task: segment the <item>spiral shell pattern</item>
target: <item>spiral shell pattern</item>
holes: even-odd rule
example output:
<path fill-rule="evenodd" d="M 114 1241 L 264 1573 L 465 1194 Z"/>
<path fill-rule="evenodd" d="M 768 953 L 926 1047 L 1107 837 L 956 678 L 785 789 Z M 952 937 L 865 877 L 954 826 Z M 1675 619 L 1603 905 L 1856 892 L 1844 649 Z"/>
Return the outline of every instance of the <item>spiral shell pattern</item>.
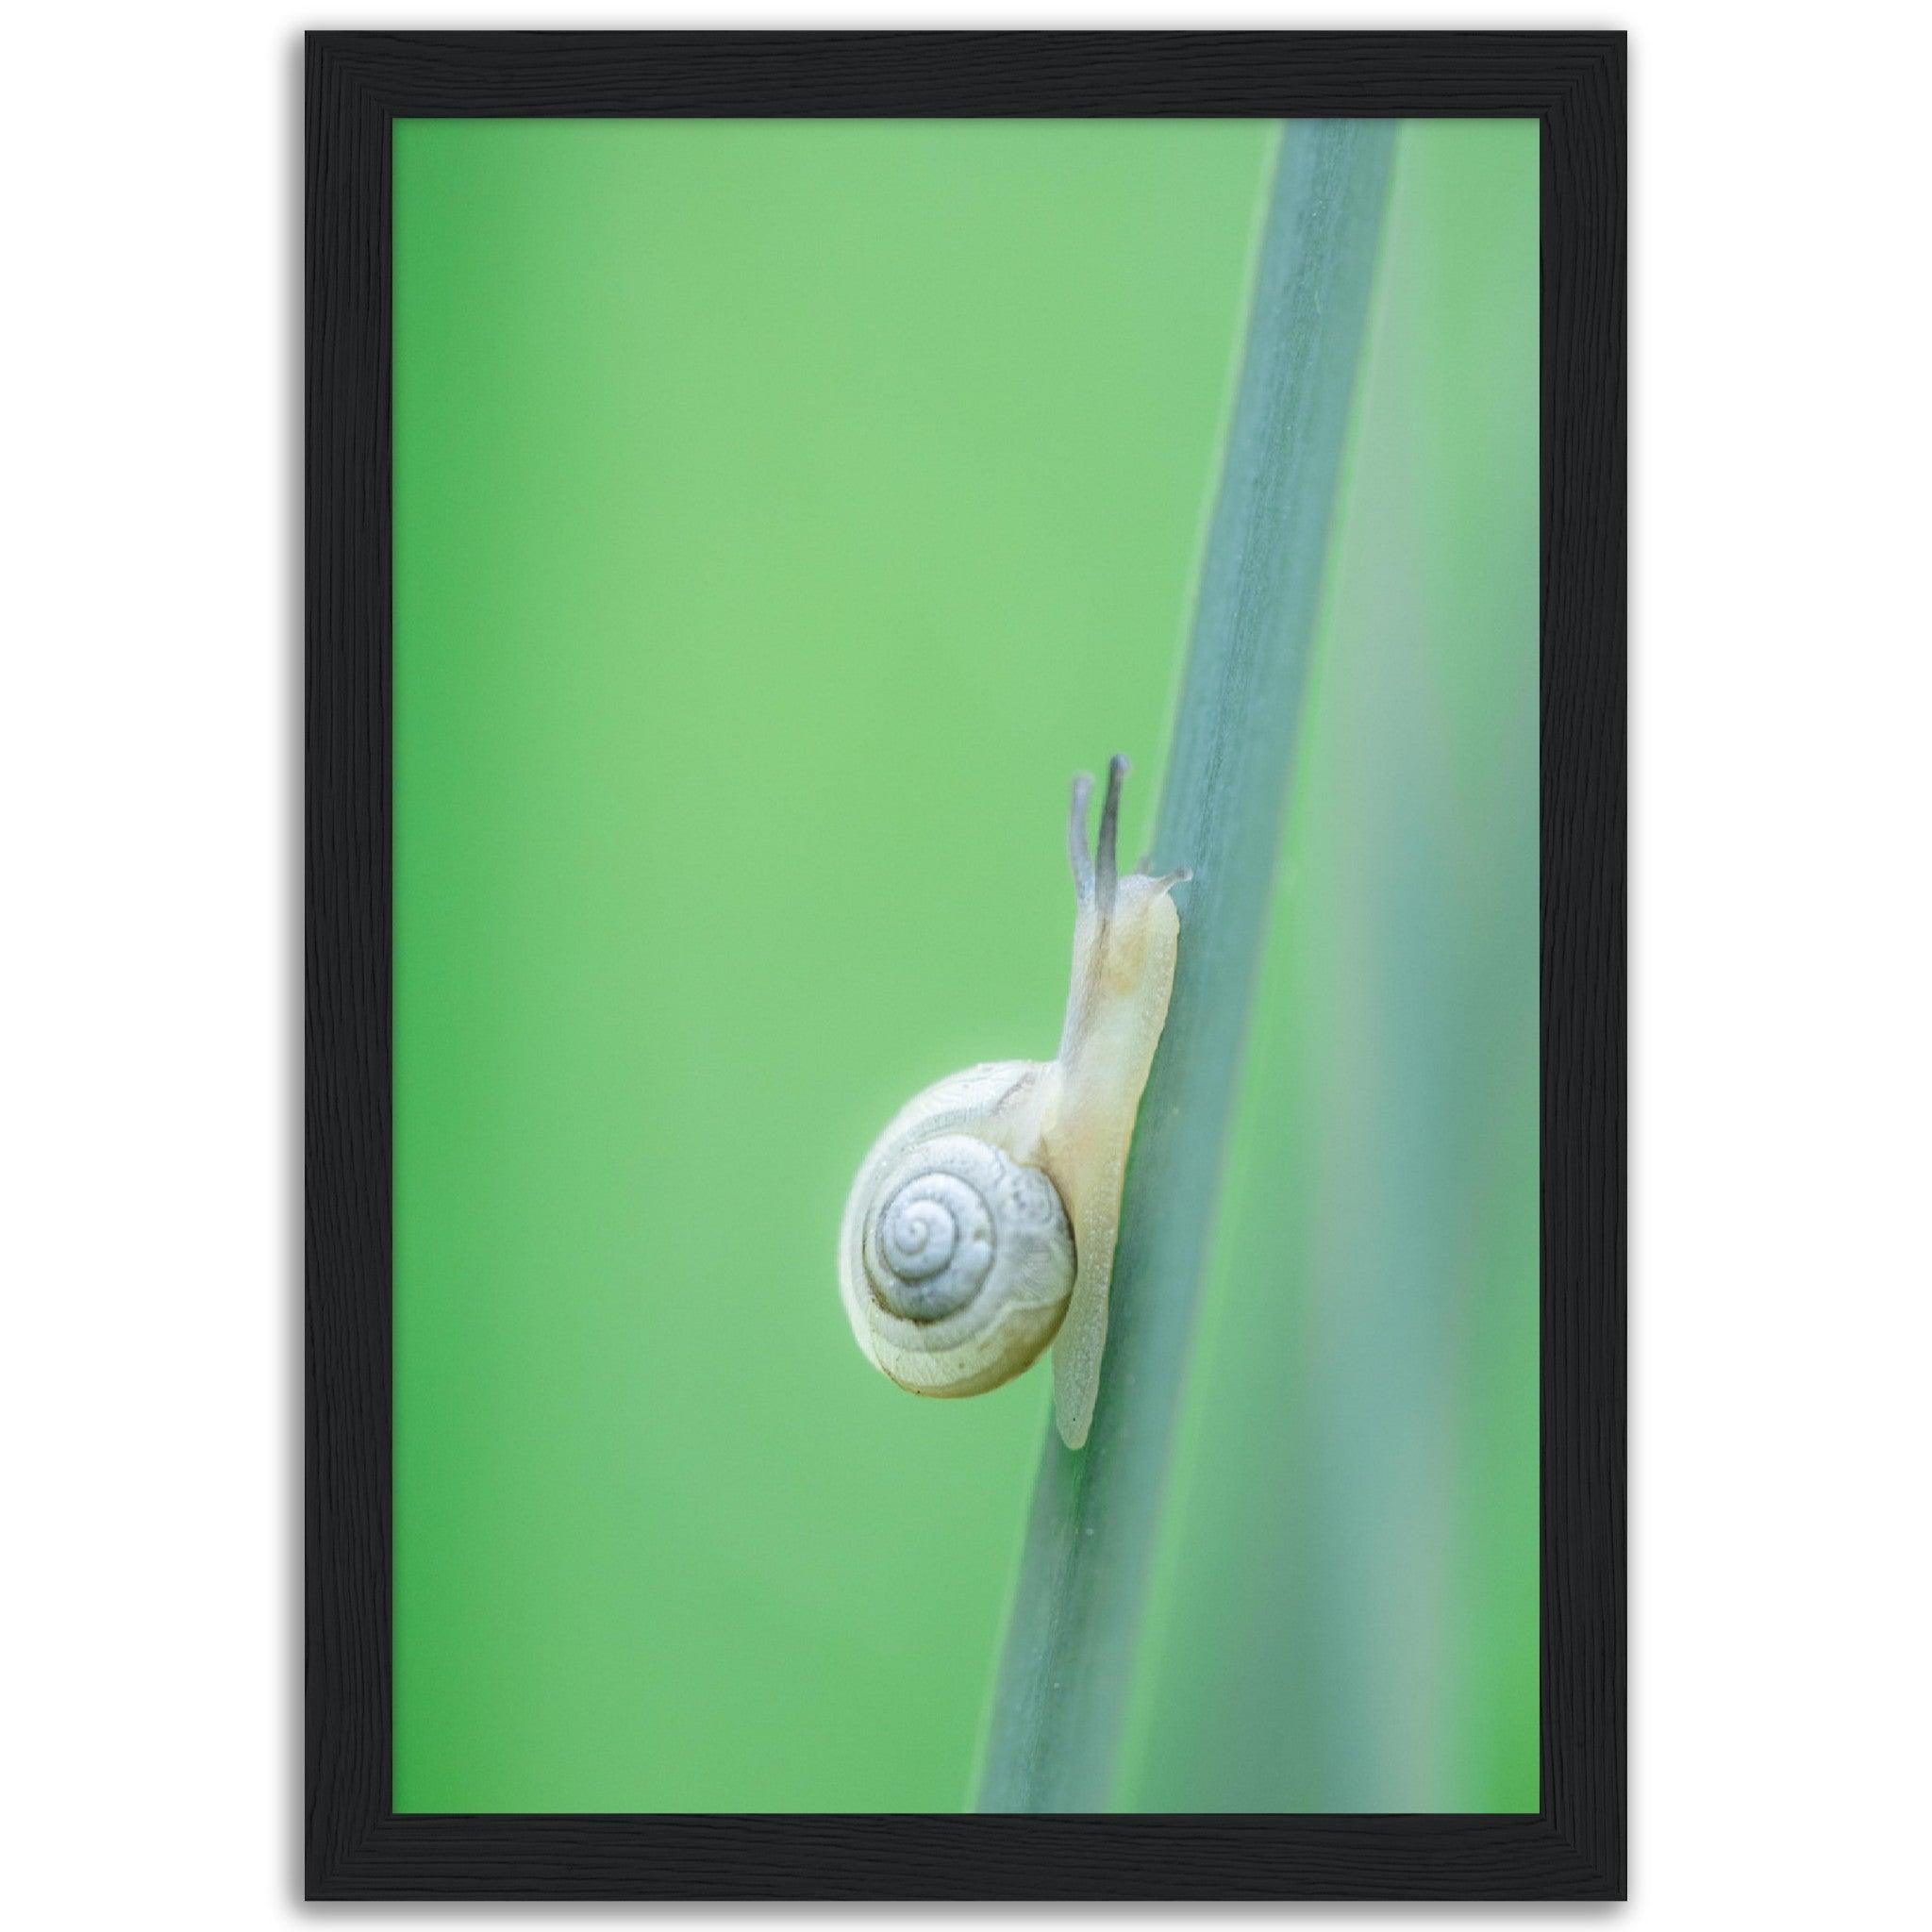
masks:
<path fill-rule="evenodd" d="M 875 1291 L 891 1310 L 909 1320 L 930 1321 L 957 1311 L 974 1297 L 990 1273 L 996 1250 L 993 1210 L 979 1191 L 949 1172 L 926 1172 L 902 1185 L 878 1219 L 876 1236 L 878 1265 L 872 1274 Z"/>
<path fill-rule="evenodd" d="M 1074 1244 L 1065 1207 L 1048 1177 L 970 1134 L 944 1134 L 909 1145 L 880 1180 L 864 1219 L 861 1240 L 874 1356 L 893 1378 L 926 1394 L 963 1394 L 996 1386 L 1035 1359 L 1059 1324 L 1074 1278 Z"/>

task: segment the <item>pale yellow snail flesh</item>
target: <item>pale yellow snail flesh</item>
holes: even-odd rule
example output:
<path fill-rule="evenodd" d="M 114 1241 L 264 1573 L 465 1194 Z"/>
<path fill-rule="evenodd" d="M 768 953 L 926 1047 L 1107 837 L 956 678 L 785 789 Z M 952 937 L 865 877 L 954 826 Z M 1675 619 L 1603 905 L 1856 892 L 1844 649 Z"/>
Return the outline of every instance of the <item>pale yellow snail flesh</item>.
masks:
<path fill-rule="evenodd" d="M 1118 799 L 1128 761 L 1111 759 L 1095 855 L 1086 851 L 1090 777 L 1075 778 L 1068 836 L 1076 896 L 1072 981 L 1059 1049 L 1055 1060 L 986 1063 L 953 1075 L 922 1091 L 896 1115 L 862 1162 L 845 1207 L 840 1240 L 841 1293 L 860 1350 L 893 1381 L 918 1394 L 949 1398 L 984 1392 L 1018 1375 L 1053 1342 L 1056 1423 L 1069 1448 L 1085 1444 L 1097 1393 L 1123 1184 L 1135 1117 L 1168 1010 L 1177 952 L 1178 918 L 1169 892 L 1190 874 L 1117 875 Z"/>

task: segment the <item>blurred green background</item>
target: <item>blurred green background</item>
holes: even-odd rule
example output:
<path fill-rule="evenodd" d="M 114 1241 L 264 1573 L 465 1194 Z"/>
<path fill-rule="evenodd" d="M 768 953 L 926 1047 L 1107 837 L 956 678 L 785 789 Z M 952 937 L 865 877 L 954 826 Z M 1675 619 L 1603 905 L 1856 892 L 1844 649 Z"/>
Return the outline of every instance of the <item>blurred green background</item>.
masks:
<path fill-rule="evenodd" d="M 1051 1056 L 1072 929 L 1061 826 L 1068 774 L 1133 752 L 1123 845 L 1149 825 L 1240 341 L 1255 230 L 1280 129 L 1247 122 L 774 123 L 401 121 L 395 128 L 395 1807 L 401 1810 L 924 1810 L 966 1806 L 1050 1391 L 1044 1369 L 976 1401 L 918 1403 L 859 1357 L 837 1303 L 834 1238 L 850 1172 L 890 1112 L 922 1084 L 977 1059 Z M 1127 1809 L 1536 1807 L 1537 133 L 1533 123 L 1423 123 L 1403 127 L 1250 1064 L 1117 1799 Z"/>

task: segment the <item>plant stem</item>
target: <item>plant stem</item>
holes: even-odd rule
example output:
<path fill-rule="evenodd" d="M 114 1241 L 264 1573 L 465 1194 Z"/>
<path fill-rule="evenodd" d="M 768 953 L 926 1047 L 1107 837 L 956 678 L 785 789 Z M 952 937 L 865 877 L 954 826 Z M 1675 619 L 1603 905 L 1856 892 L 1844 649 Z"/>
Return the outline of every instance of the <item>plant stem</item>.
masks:
<path fill-rule="evenodd" d="M 1291 122 L 1285 128 L 1263 225 L 1242 363 L 1157 823 L 1153 867 L 1192 866 L 1195 882 L 1180 891 L 1181 944 L 1173 1004 L 1140 1115 L 1124 1194 L 1105 1365 L 1091 1433 L 1084 1451 L 1068 1452 L 1049 1426 L 994 1702 L 979 1806 L 985 1811 L 1094 1810 L 1108 1806 L 1200 1285 L 1211 1234 L 1284 813 L 1393 143 L 1392 121 Z"/>

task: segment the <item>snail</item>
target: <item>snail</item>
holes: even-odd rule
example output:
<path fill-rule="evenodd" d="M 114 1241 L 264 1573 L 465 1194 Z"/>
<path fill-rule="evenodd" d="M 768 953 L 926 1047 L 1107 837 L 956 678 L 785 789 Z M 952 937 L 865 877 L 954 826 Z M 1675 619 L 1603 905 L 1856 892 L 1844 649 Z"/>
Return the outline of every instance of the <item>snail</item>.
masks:
<path fill-rule="evenodd" d="M 1070 1449 L 1085 1444 L 1097 1393 L 1123 1184 L 1136 1114 L 1168 1010 L 1180 927 L 1171 892 L 1190 872 L 1116 874 L 1119 797 L 1128 760 L 1112 758 L 1094 855 L 1086 850 L 1091 776 L 1074 778 L 1067 839 L 1076 894 L 1071 991 L 1056 1059 L 979 1064 L 927 1087 L 895 1115 L 863 1160 L 846 1202 L 840 1237 L 840 1286 L 858 1347 L 890 1379 L 918 1395 L 964 1398 L 1004 1385 L 1054 1343 L 1054 1402 L 1058 1429 Z"/>

